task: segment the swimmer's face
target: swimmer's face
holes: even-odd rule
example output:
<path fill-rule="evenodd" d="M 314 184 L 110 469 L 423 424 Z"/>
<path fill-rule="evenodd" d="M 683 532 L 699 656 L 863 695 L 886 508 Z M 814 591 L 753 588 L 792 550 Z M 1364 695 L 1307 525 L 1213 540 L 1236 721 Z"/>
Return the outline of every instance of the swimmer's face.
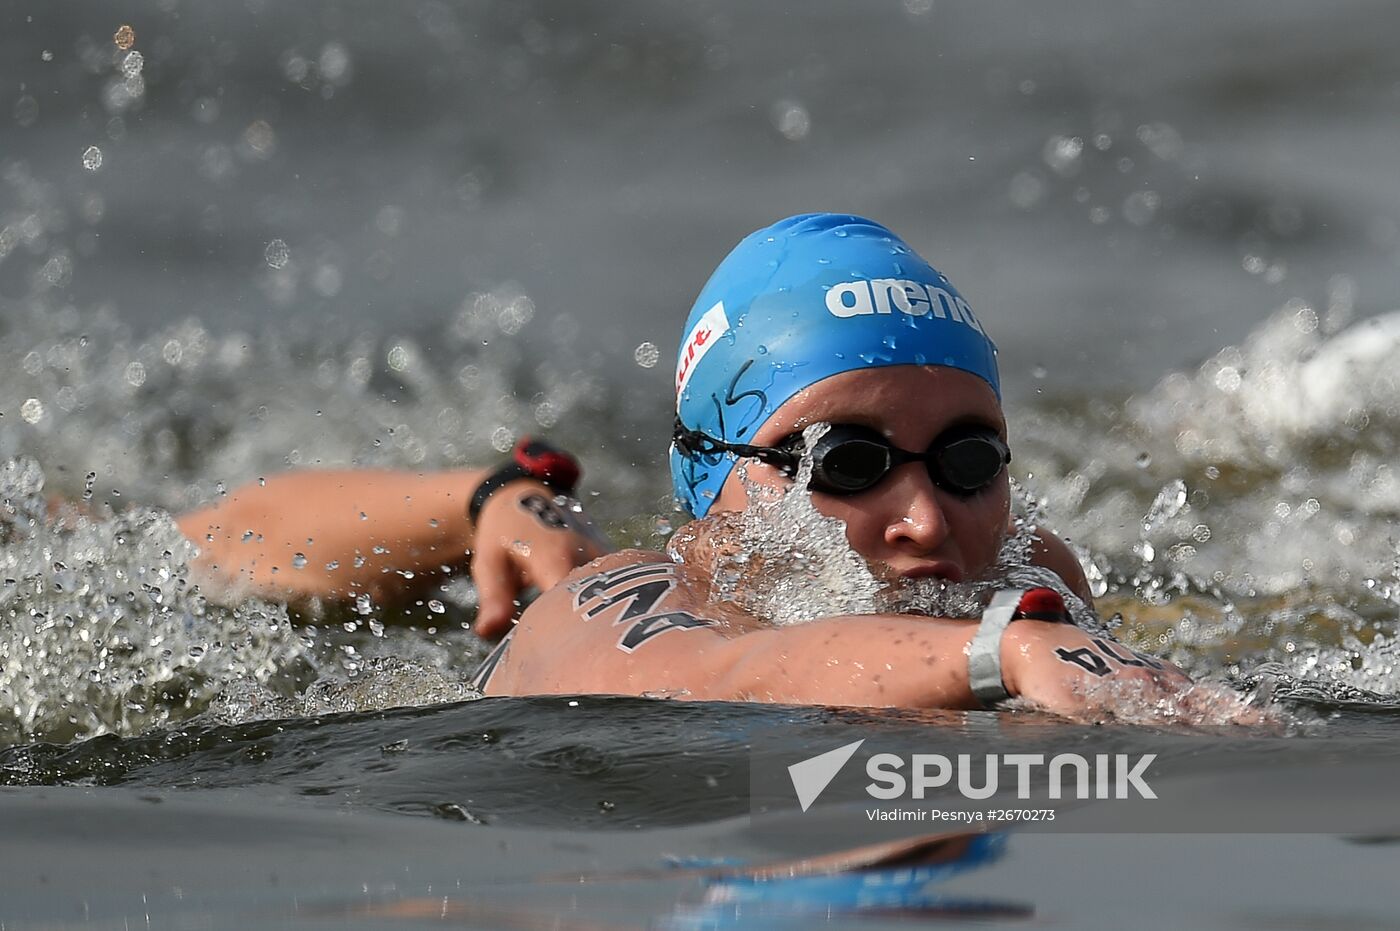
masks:
<path fill-rule="evenodd" d="M 820 513 L 845 521 L 849 545 L 872 564 L 906 577 L 933 576 L 954 581 L 980 576 L 992 567 L 1007 530 L 1010 506 L 1009 477 L 1004 469 L 987 488 L 966 497 L 935 487 L 924 464 L 908 463 L 895 468 L 871 489 L 849 496 L 813 492 L 812 502 Z M 880 431 L 895 447 L 923 452 L 943 432 L 954 426 L 986 426 L 1005 439 L 1006 427 L 1000 404 L 990 386 L 978 376 L 946 367 L 902 365 L 846 372 L 821 381 L 784 403 L 749 442 L 769 447 L 817 422 L 861 425 Z M 737 468 L 728 476 L 713 510 L 743 510 L 749 501 Z M 749 480 L 765 486 L 788 486 L 791 482 L 781 471 L 750 459 L 745 461 Z"/>

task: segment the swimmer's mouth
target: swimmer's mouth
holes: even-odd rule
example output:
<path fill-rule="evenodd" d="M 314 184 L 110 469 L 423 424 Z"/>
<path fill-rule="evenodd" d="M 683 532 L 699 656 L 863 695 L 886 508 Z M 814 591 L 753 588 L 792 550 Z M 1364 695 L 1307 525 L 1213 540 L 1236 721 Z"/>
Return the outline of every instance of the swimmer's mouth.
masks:
<path fill-rule="evenodd" d="M 956 583 L 962 581 L 963 575 L 961 568 L 954 562 L 941 560 L 933 562 L 898 570 L 899 577 L 905 579 L 913 579 L 933 577 L 938 578 L 944 581 Z"/>

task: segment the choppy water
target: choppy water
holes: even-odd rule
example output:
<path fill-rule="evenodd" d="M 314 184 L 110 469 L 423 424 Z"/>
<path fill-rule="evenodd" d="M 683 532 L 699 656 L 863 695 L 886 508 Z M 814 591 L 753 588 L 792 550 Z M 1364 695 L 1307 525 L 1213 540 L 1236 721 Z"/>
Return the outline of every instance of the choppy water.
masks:
<path fill-rule="evenodd" d="M 754 726 L 832 727 L 821 711 L 527 700 L 457 704 L 483 648 L 465 629 L 475 597 L 462 579 L 425 604 L 299 622 L 277 603 L 216 604 L 197 589 L 170 516 L 279 469 L 320 466 L 444 467 L 489 461 L 525 431 L 545 431 L 583 456 L 586 500 L 620 543 L 662 547 L 673 523 L 664 472 L 669 357 L 689 301 L 724 250 L 744 231 L 801 209 L 848 209 L 888 221 L 960 284 L 1001 346 L 1017 478 L 1033 514 L 1081 548 L 1102 616 L 1125 640 L 1292 719 L 1300 740 L 1356 739 L 1376 754 L 1400 733 L 1400 478 L 1393 469 L 1400 427 L 1393 359 L 1400 348 L 1400 120 L 1394 8 L 1377 2 L 1144 6 L 1111 18 L 1091 3 L 1020 11 L 920 2 L 869 4 L 396 4 L 202 5 L 162 1 L 121 12 L 135 35 L 119 49 L 117 13 L 101 2 L 0 10 L 0 747 L 0 783 L 101 786 L 118 809 L 136 793 L 221 786 L 194 800 L 231 813 L 262 801 L 565 829 L 682 825 L 736 814 L 735 764 Z M 825 529 L 793 514 L 770 542 L 820 540 Z M 826 565 L 801 576 L 839 585 L 852 576 Z M 788 609 L 822 588 L 772 589 Z M 1202 768 L 1225 766 L 1224 748 L 1205 746 Z"/>
<path fill-rule="evenodd" d="M 321 409 L 283 405 L 280 428 L 251 415 L 204 426 L 221 437 L 204 444 L 175 441 L 174 406 L 152 393 L 141 402 L 150 423 L 110 419 L 106 403 L 128 383 L 133 346 L 55 333 L 35 323 L 8 342 L 7 392 L 30 395 L 37 415 L 4 418 L 0 439 L 37 457 L 11 460 L 1 475 L 6 510 L 3 669 L 5 727 L 13 739 L 135 732 L 200 713 L 218 696 L 225 715 L 350 710 L 457 698 L 482 649 L 462 628 L 473 600 L 467 584 L 450 580 L 439 604 L 295 628 L 282 605 L 211 603 L 187 577 L 191 549 L 161 509 L 127 504 L 148 497 L 174 504 L 221 491 L 177 483 L 171 447 L 195 451 L 204 468 L 265 472 L 281 437 L 326 416 L 340 419 L 339 446 L 301 463 L 367 461 L 404 466 L 443 463 L 482 434 L 498 440 L 542 424 L 512 401 L 513 375 L 466 348 L 464 365 L 497 382 L 504 408 L 471 404 L 471 392 L 421 359 L 404 363 L 400 344 L 350 361 L 374 378 L 404 378 L 392 399 L 325 374 L 339 367 L 333 341 L 320 346 L 324 363 L 309 367 L 253 342 L 239 364 L 258 378 L 230 378 L 213 350 L 159 366 L 167 397 L 222 398 L 221 410 L 249 410 L 269 396 L 317 398 Z M 1396 640 L 1400 593 L 1393 523 L 1400 489 L 1389 462 L 1400 425 L 1388 357 L 1400 349 L 1400 315 L 1372 318 L 1328 333 L 1348 316 L 1336 302 L 1323 311 L 1288 303 L 1238 347 L 1225 347 L 1196 370 L 1176 373 L 1126 401 L 1070 395 L 1015 406 L 1010 411 L 1018 472 L 1036 518 L 1067 535 L 1084 553 L 1104 618 L 1121 613 L 1120 637 L 1166 655 L 1198 677 L 1246 681 L 1271 676 L 1271 695 L 1394 706 L 1399 691 Z M 790 609 L 811 615 L 813 591 L 842 611 L 876 607 L 874 578 L 838 561 L 839 528 L 826 528 L 814 511 L 788 508 L 758 522 L 778 535 L 751 550 L 771 573 L 805 579 L 801 586 L 760 585 L 769 599 L 806 599 Z M 664 494 L 660 469 L 629 468 L 600 443 L 584 459 L 614 487 L 598 494 L 659 502 Z M 62 527 L 45 519 L 47 493 L 65 494 L 65 463 L 91 461 L 91 450 L 122 447 L 104 480 L 85 472 Z M 659 546 L 670 513 L 659 509 L 614 527 L 627 542 Z M 780 549 L 829 574 L 825 589 L 792 564 L 771 562 Z M 587 403 L 572 385 L 555 394 L 557 409 L 578 413 Z M 143 344 L 201 343 L 184 324 Z M 58 483 L 49 483 L 42 461 L 57 462 Z M 63 411 L 63 397 L 93 398 Z"/>

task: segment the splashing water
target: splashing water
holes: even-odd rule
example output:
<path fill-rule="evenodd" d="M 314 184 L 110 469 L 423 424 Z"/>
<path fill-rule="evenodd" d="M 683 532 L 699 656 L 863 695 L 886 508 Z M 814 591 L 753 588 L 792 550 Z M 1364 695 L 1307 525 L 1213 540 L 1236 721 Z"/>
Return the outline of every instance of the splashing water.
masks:
<path fill-rule="evenodd" d="M 714 582 L 711 598 L 734 603 L 755 616 L 783 626 L 831 616 L 884 613 L 908 613 L 943 617 L 978 618 L 994 592 L 1005 587 L 1050 587 L 1061 593 L 1079 625 L 1092 631 L 1106 630 L 1096 613 L 1073 594 L 1055 573 L 1029 564 L 1032 543 L 1038 524 L 1038 506 L 1022 493 L 1013 531 L 1004 541 L 992 568 L 981 578 L 954 583 L 931 579 L 882 578 L 847 542 L 845 522 L 817 512 L 807 490 L 812 471 L 811 449 L 831 425 L 815 424 L 803 431 L 807 446 L 793 485 L 776 489 L 753 482 L 742 465 L 738 470 L 749 497 L 749 507 L 742 513 L 720 513 L 687 526 L 672 539 L 671 554 L 677 561 L 713 566 Z"/>
<path fill-rule="evenodd" d="M 1102 403 L 1060 409 L 1058 417 L 1011 416 L 1027 433 L 1017 443 L 1018 462 L 1030 469 L 1052 525 L 1078 543 L 1099 604 L 1127 617 L 1119 633 L 1135 647 L 1165 655 L 1197 676 L 1226 670 L 1246 684 L 1270 683 L 1271 694 L 1319 703 L 1355 701 L 1358 694 L 1377 707 L 1400 694 L 1394 644 L 1400 607 L 1394 516 L 1400 509 L 1400 482 L 1391 467 L 1400 433 L 1392 359 L 1400 348 L 1400 314 L 1383 315 L 1344 329 L 1351 316 L 1351 288 L 1338 278 L 1324 312 L 1292 300 L 1239 347 L 1226 347 L 1192 373 L 1175 373 L 1121 409 Z"/>
<path fill-rule="evenodd" d="M 240 680 L 293 687 L 305 672 L 306 639 L 291 628 L 285 608 L 251 600 L 224 609 L 208 603 L 189 577 L 188 564 L 195 551 L 163 511 L 137 509 L 107 520 L 95 520 L 69 508 L 52 516 L 43 494 L 44 474 L 32 460 L 11 460 L 0 469 L 0 575 L 0 696 L 0 741 L 23 735 L 54 740 L 112 732 L 129 733 L 178 719 L 199 708 L 228 683 Z"/>
<path fill-rule="evenodd" d="M 456 698 L 483 651 L 460 627 L 470 590 L 431 597 L 449 613 L 423 608 L 420 632 L 385 631 L 376 606 L 319 629 L 289 629 L 285 607 L 254 602 L 215 606 L 188 575 L 189 545 L 160 510 L 117 512 L 133 503 L 173 511 L 203 504 L 226 488 L 290 467 L 359 465 L 422 469 L 489 462 L 520 433 L 548 427 L 588 463 L 594 513 L 659 502 L 641 521 L 647 541 L 662 529 L 663 470 L 597 440 L 611 433 L 616 399 L 586 367 L 530 366 L 515 335 L 529 339 L 534 303 L 513 284 L 469 295 L 442 331 L 374 340 L 321 334 L 303 346 L 273 335 L 215 334 L 193 319 L 136 340 L 110 310 L 55 306 L 45 290 L 14 308 L 0 352 L 0 395 L 15 399 L 0 419 L 0 457 L 30 456 L 6 467 L 5 509 L 0 600 L 7 626 L 0 638 L 0 731 L 29 738 L 131 732 L 187 718 L 216 700 L 223 719 Z M 1346 328 L 1348 290 L 1339 282 L 1329 308 L 1311 315 L 1292 303 L 1243 343 L 1121 405 L 1102 398 L 1053 399 L 1009 416 L 1022 483 L 1017 524 L 990 578 L 961 586 L 882 580 L 848 549 L 843 527 L 813 510 L 806 494 L 757 499 L 746 515 L 717 515 L 723 534 L 692 524 L 675 536 L 673 552 L 727 536 L 741 544 L 718 559 L 717 588 L 779 624 L 832 614 L 893 610 L 976 617 L 989 587 L 1061 583 L 1025 562 L 1033 527 L 1049 525 L 1076 546 L 1103 616 L 1122 615 L 1113 633 L 1132 647 L 1168 657 L 1196 677 L 1227 674 L 1278 697 L 1391 707 L 1400 691 L 1395 659 L 1400 596 L 1394 525 L 1400 486 L 1390 466 L 1400 430 L 1388 360 L 1400 351 L 1400 314 Z M 84 504 L 54 523 L 45 494 Z M 1067 597 L 1082 627 L 1099 630 L 1104 622 Z M 27 180 L 13 172 L 4 182 L 23 194 Z M 8 222 L 23 242 L 24 218 Z"/>

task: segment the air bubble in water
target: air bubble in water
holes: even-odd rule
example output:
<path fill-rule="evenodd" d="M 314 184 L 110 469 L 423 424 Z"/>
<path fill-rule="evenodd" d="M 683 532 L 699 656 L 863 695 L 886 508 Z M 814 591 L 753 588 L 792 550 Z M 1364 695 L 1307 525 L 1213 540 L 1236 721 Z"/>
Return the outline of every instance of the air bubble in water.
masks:
<path fill-rule="evenodd" d="M 1151 466 L 1153 460 L 1148 452 L 1142 452 L 1135 458 L 1135 465 L 1140 469 L 1145 469 Z"/>
<path fill-rule="evenodd" d="M 445 606 L 440 600 L 432 599 L 427 602 L 427 606 L 432 613 L 438 614 L 442 614 L 446 611 Z"/>
<path fill-rule="evenodd" d="M 634 351 L 634 360 L 640 367 L 649 369 L 654 367 L 659 359 L 659 351 L 657 346 L 648 340 L 638 345 Z"/>
<path fill-rule="evenodd" d="M 103 154 L 100 148 L 96 146 L 90 146 L 82 153 L 82 163 L 84 168 L 90 171 L 95 171 L 99 169 L 103 162 Z"/>
<path fill-rule="evenodd" d="M 275 269 L 282 269 L 290 262 L 290 251 L 286 242 L 279 238 L 268 243 L 265 249 L 264 256 L 267 265 Z"/>
<path fill-rule="evenodd" d="M 800 141 L 808 136 L 811 128 L 811 118 L 806 108 L 796 101 L 782 100 L 774 105 L 772 113 L 773 126 L 789 141 Z"/>
<path fill-rule="evenodd" d="M 142 73 L 144 65 L 144 58 L 140 51 L 131 51 L 124 57 L 121 65 L 121 69 L 124 75 L 129 78 L 134 78 Z"/>
<path fill-rule="evenodd" d="M 1042 151 L 1042 159 L 1053 171 L 1063 176 L 1074 174 L 1080 167 L 1084 144 L 1082 137 L 1069 137 L 1057 134 L 1050 137 L 1046 142 Z"/>
<path fill-rule="evenodd" d="M 116 46 L 123 50 L 131 49 L 134 44 L 137 36 L 131 26 L 123 24 L 118 29 L 114 35 L 113 40 Z"/>
<path fill-rule="evenodd" d="M 21 417 L 27 423 L 32 424 L 36 424 L 44 417 L 44 407 L 41 401 L 36 398 L 29 398 L 21 404 L 20 411 Z"/>

